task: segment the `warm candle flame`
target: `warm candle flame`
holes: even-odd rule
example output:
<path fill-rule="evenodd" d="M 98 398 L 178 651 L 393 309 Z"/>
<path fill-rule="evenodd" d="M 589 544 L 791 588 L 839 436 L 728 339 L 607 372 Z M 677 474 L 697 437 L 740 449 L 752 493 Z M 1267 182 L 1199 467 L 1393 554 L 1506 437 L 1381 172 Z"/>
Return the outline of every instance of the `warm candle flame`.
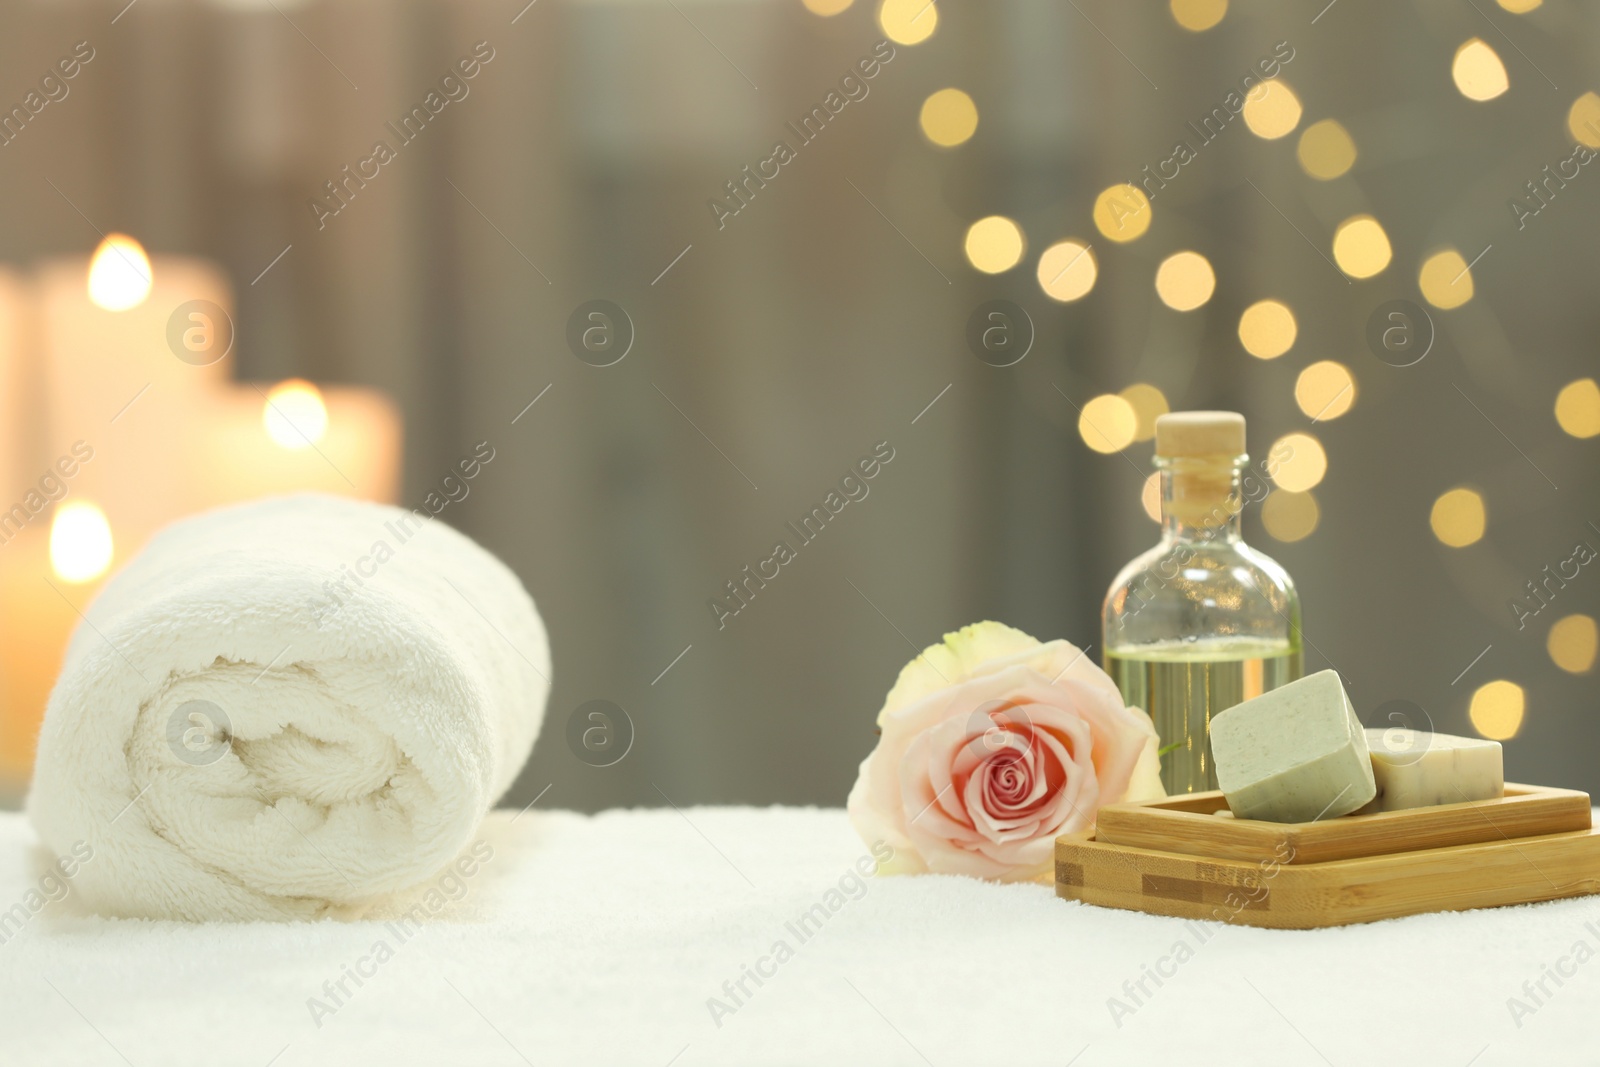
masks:
<path fill-rule="evenodd" d="M 73 583 L 88 582 L 104 574 L 112 561 L 114 549 L 111 529 L 105 513 L 96 505 L 87 501 L 70 501 L 57 508 L 52 521 L 49 549 L 52 569 L 62 580 Z"/>
<path fill-rule="evenodd" d="M 322 438 L 327 428 L 328 415 L 321 393 L 314 384 L 298 379 L 291 379 L 278 384 L 268 394 L 263 411 L 263 421 L 266 431 L 275 443 L 287 449 L 301 449 L 310 447 Z"/>
<path fill-rule="evenodd" d="M 92 302 L 101 308 L 112 311 L 128 310 L 144 302 L 151 290 L 153 276 L 150 262 L 144 250 L 137 240 L 124 234 L 112 233 L 103 240 L 92 258 L 87 281 L 88 294 Z"/>

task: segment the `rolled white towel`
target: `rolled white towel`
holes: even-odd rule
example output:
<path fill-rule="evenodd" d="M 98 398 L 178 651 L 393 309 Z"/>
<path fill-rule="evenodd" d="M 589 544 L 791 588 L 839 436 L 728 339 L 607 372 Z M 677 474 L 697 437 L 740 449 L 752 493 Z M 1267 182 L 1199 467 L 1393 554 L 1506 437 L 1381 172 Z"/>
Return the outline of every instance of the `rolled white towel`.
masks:
<path fill-rule="evenodd" d="M 547 635 L 532 601 L 512 571 L 468 538 L 420 512 L 328 497 L 301 496 L 232 507 L 184 520 L 164 530 L 101 591 L 73 636 L 43 721 L 28 811 L 45 845 L 64 857 L 76 844 L 93 850 L 73 882 L 90 908 L 112 915 L 185 919 L 282 919 L 354 914 L 386 894 L 419 884 L 435 874 L 467 845 L 486 811 L 512 783 L 530 752 L 542 720 L 551 674 Z"/>

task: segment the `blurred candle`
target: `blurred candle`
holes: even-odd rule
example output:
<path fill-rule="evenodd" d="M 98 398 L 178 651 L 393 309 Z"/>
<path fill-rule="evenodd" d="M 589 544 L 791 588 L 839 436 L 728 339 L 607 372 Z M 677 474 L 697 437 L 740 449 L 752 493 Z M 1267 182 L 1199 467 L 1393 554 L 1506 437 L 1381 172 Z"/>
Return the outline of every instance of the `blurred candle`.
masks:
<path fill-rule="evenodd" d="M 82 584 L 103 576 L 111 565 L 114 552 L 114 544 L 108 519 L 103 511 L 94 503 L 83 500 L 70 500 L 58 506 L 52 519 L 49 547 L 51 569 L 57 577 L 71 584 Z"/>
<path fill-rule="evenodd" d="M 227 385 L 233 337 L 230 288 L 221 270 L 204 261 L 174 256 L 148 257 L 134 238 L 112 233 L 92 256 L 56 259 L 40 265 L 37 277 L 41 305 L 39 347 L 43 369 L 44 419 L 40 470 L 22 472 L 34 481 L 52 470 L 65 495 L 95 500 L 115 522 L 119 547 L 129 555 L 157 528 L 176 517 L 203 508 L 208 502 L 183 477 L 186 453 L 196 445 L 206 404 Z"/>
<path fill-rule="evenodd" d="M 52 569 L 50 562 L 52 537 L 51 516 L 47 513 L 0 545 L 0 645 L 0 792 L 21 793 L 30 771 L 39 725 L 71 632 L 80 624 L 79 614 L 98 589 L 99 579 L 90 579 L 91 584 L 69 584 Z"/>
<path fill-rule="evenodd" d="M 87 279 L 87 292 L 92 304 L 109 311 L 124 311 L 137 306 L 147 300 L 153 286 L 151 263 L 142 247 L 134 238 L 114 233 L 104 239 L 91 259 Z"/>
<path fill-rule="evenodd" d="M 272 388 L 248 385 L 232 386 L 208 405 L 203 439 L 190 458 L 197 491 L 210 503 L 234 502 L 297 491 L 314 491 L 388 502 L 398 499 L 401 455 L 401 419 L 393 403 L 375 390 L 337 386 L 321 390 L 307 382 L 293 380 Z"/>
<path fill-rule="evenodd" d="M 6 608 L 0 615 L 0 764 L 0 785 L 18 786 L 26 781 L 44 708 L 60 666 L 70 634 L 79 623 L 78 610 L 85 606 L 113 561 L 113 535 L 104 511 L 89 501 L 73 500 L 64 502 L 0 546 L 0 601 Z"/>
<path fill-rule="evenodd" d="M 31 286 L 22 276 L 0 266 L 0 496 L 2 509 L 21 496 L 24 484 L 31 476 L 27 472 L 34 462 L 34 445 L 37 439 L 38 405 L 30 395 L 34 362 L 25 357 L 31 326 Z"/>
<path fill-rule="evenodd" d="M 271 439 L 280 446 L 292 450 L 315 447 L 325 434 L 328 420 L 327 409 L 320 390 L 310 383 L 296 378 L 273 387 L 266 396 L 262 412 L 263 425 Z"/>
<path fill-rule="evenodd" d="M 0 728 L 0 796 L 18 800 L 25 789 L 37 728 L 65 638 L 75 615 L 43 582 L 46 532 L 43 518 L 19 539 L 15 517 L 7 521 L 4 511 L 23 499 L 35 460 L 34 450 L 39 428 L 39 406 L 30 380 L 37 361 L 25 358 L 34 321 L 30 281 L 11 270 L 0 267 L 0 607 Z"/>

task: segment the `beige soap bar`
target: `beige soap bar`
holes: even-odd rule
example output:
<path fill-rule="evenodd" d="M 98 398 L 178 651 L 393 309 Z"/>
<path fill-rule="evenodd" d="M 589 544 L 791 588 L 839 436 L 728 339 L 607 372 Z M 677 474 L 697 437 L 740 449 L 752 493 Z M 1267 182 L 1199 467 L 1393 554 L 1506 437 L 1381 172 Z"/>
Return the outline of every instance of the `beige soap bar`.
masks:
<path fill-rule="evenodd" d="M 1376 793 L 1372 761 L 1368 753 L 1367 738 L 1335 671 L 1325 669 L 1218 713 L 1210 725 L 1210 740 L 1218 781 L 1230 808 L 1237 817 L 1282 822 L 1306 822 L 1347 814 L 1367 804 Z"/>
<path fill-rule="evenodd" d="M 1500 742 L 1399 728 L 1368 728 L 1366 733 L 1377 790 L 1375 798 L 1360 813 L 1387 811 L 1496 798 L 1504 793 L 1503 752 Z"/>

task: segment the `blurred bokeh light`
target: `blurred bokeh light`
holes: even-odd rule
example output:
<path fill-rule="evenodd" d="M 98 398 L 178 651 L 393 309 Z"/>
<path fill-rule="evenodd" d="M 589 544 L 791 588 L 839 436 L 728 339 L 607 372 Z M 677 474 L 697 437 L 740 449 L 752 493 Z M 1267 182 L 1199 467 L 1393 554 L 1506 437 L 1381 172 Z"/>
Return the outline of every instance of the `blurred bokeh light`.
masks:
<path fill-rule="evenodd" d="M 1350 170 L 1357 157 L 1356 145 L 1345 127 L 1334 119 L 1324 119 L 1310 125 L 1303 131 L 1297 147 L 1297 155 L 1303 169 L 1309 176 L 1326 181 L 1342 176 Z"/>
<path fill-rule="evenodd" d="M 937 27 L 939 16 L 936 4 L 927 0 L 883 0 L 878 15 L 879 23 L 884 33 L 894 42 L 906 45 L 916 45 L 932 35 Z"/>
<path fill-rule="evenodd" d="M 1461 306 L 1472 299 L 1474 288 L 1470 268 L 1464 257 L 1455 248 L 1445 248 L 1428 257 L 1420 267 L 1418 283 L 1423 296 L 1435 307 L 1447 310 Z"/>
<path fill-rule="evenodd" d="M 1430 525 L 1435 536 L 1441 543 L 1451 547 L 1463 547 L 1474 544 L 1483 537 L 1487 522 L 1487 510 L 1481 493 L 1469 488 L 1457 487 L 1442 494 L 1435 500 L 1430 513 Z"/>
<path fill-rule="evenodd" d="M 1171 411 L 1168 401 L 1161 389 L 1147 383 L 1135 383 L 1122 390 L 1119 395 L 1133 408 L 1136 418 L 1136 426 L 1133 441 L 1151 441 L 1155 434 L 1155 422 L 1158 417 Z"/>
<path fill-rule="evenodd" d="M 1302 113 L 1302 104 L 1282 77 L 1253 87 L 1245 97 L 1242 114 L 1248 128 L 1257 136 L 1270 141 L 1289 135 L 1297 127 Z"/>
<path fill-rule="evenodd" d="M 971 265 L 980 271 L 992 274 L 1009 270 L 1021 260 L 1025 250 L 1025 241 L 1021 230 L 1014 221 L 1003 216 L 989 216 L 972 224 L 967 231 L 964 246 L 966 255 Z"/>
<path fill-rule="evenodd" d="M 1068 302 L 1080 299 L 1093 289 L 1098 275 L 1098 267 L 1091 247 L 1079 240 L 1068 238 L 1053 244 L 1041 254 L 1037 270 L 1038 283 L 1046 294 L 1057 301 Z"/>
<path fill-rule="evenodd" d="M 1600 644 L 1600 630 L 1592 617 L 1582 614 L 1574 614 L 1563 617 L 1553 624 L 1547 636 L 1547 651 L 1552 661 L 1562 670 L 1575 674 L 1586 673 L 1593 667 Z"/>
<path fill-rule="evenodd" d="M 1335 419 L 1349 411 L 1356 399 L 1356 384 L 1348 368 L 1338 361 L 1326 360 L 1308 365 L 1297 378 L 1295 389 L 1295 399 L 1301 411 L 1315 422 Z"/>
<path fill-rule="evenodd" d="M 1238 336 L 1245 350 L 1259 359 L 1270 360 L 1287 353 L 1297 338 L 1297 324 L 1291 309 L 1281 301 L 1269 299 L 1255 302 L 1242 313 L 1238 327 Z"/>
<path fill-rule="evenodd" d="M 1153 210 L 1149 199 L 1139 187 L 1124 183 L 1107 187 L 1098 195 L 1093 208 L 1093 220 L 1098 230 L 1108 239 L 1121 243 L 1135 240 L 1147 231 L 1153 218 Z"/>
<path fill-rule="evenodd" d="M 1470 699 L 1469 716 L 1474 728 L 1486 739 L 1505 741 L 1515 736 L 1522 724 L 1526 700 L 1523 688 L 1510 680 L 1501 679 L 1488 682 L 1475 690 Z"/>
<path fill-rule="evenodd" d="M 1155 287 L 1163 303 L 1177 311 L 1193 311 L 1210 301 L 1216 285 L 1216 277 L 1210 262 L 1201 254 L 1191 251 L 1181 251 L 1166 258 L 1159 266 L 1155 279 Z"/>
<path fill-rule="evenodd" d="M 927 138 L 935 144 L 944 147 L 952 147 L 962 144 L 972 137 L 978 126 L 979 116 L 976 106 L 970 95 L 958 88 L 945 88 L 933 93 L 924 101 L 919 118 L 921 128 Z"/>
<path fill-rule="evenodd" d="M 1323 480 L 1328 468 L 1326 452 L 1318 438 L 1306 433 L 1291 433 L 1279 438 L 1268 452 L 1268 462 L 1274 482 L 1282 489 L 1292 492 L 1304 492 L 1313 488 Z"/>
<path fill-rule="evenodd" d="M 1107 453 L 1119 452 L 1134 441 L 1138 428 L 1138 417 L 1132 405 L 1123 397 L 1112 394 L 1105 394 L 1093 398 L 1083 405 L 1078 424 L 1079 432 L 1085 444 L 1096 452 Z"/>
<path fill-rule="evenodd" d="M 1315 531 L 1320 518 L 1320 509 L 1312 491 L 1294 492 L 1280 489 L 1268 495 L 1261 508 L 1261 520 L 1269 535 L 1281 542 L 1290 543 L 1301 541 Z"/>
<path fill-rule="evenodd" d="M 1455 56 L 1452 68 L 1452 76 L 1459 91 L 1470 100 L 1481 102 L 1491 100 L 1505 93 L 1509 87 L 1507 71 L 1497 52 L 1482 39 L 1472 38 L 1460 46 Z"/>
<path fill-rule="evenodd" d="M 1170 9 L 1176 22 L 1185 29 L 1195 32 L 1202 32 L 1218 24 L 1226 14 L 1228 7 L 1228 0 L 1170 0 Z"/>
<path fill-rule="evenodd" d="M 1554 408 L 1556 419 L 1562 430 L 1573 437 L 1584 439 L 1600 435 L 1600 385 L 1591 377 L 1567 383 L 1558 393 Z"/>
<path fill-rule="evenodd" d="M 1370 215 L 1358 215 L 1345 220 L 1336 229 L 1333 244 L 1333 253 L 1338 266 L 1346 273 L 1355 278 L 1362 279 L 1371 277 L 1383 271 L 1391 261 L 1392 251 L 1387 234 L 1379 222 Z"/>

